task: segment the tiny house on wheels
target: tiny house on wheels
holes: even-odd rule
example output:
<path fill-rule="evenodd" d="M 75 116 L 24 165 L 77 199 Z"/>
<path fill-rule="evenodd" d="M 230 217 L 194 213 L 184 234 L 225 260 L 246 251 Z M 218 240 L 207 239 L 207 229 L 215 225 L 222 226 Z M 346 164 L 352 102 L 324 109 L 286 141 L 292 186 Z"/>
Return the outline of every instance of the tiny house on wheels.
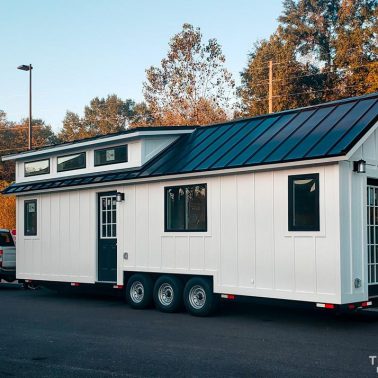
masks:
<path fill-rule="evenodd" d="M 207 315 L 220 297 L 250 296 L 312 302 L 319 307 L 351 309 L 371 305 L 371 298 L 378 297 L 378 93 L 360 97 L 203 127 L 160 127 L 131 129 L 124 132 L 57 145 L 2 157 L 16 162 L 16 181 L 3 192 L 17 196 L 17 279 L 45 282 L 54 281 L 73 285 L 107 283 L 123 289 L 130 304 L 136 308 L 144 308 L 152 302 L 163 311 L 176 311 L 183 300 L 189 313 Z"/>

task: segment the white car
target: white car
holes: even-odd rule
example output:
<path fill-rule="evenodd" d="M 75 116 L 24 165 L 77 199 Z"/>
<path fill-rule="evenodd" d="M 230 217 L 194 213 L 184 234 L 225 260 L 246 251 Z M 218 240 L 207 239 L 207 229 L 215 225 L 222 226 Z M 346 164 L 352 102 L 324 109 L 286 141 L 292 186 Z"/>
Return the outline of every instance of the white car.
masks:
<path fill-rule="evenodd" d="M 15 245 L 14 240 L 10 231 L 6 229 L 0 229 L 0 282 L 2 278 L 3 279 L 9 282 L 15 281 L 16 277 L 16 249 Z"/>

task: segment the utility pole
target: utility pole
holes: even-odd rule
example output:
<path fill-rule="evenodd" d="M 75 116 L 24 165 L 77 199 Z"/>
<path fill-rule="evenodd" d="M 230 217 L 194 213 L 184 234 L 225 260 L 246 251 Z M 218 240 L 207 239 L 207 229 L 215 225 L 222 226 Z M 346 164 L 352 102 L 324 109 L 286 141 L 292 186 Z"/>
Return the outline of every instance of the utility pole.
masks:
<path fill-rule="evenodd" d="M 268 97 L 269 103 L 269 113 L 273 113 L 273 62 L 271 59 L 269 62 L 269 93 Z"/>

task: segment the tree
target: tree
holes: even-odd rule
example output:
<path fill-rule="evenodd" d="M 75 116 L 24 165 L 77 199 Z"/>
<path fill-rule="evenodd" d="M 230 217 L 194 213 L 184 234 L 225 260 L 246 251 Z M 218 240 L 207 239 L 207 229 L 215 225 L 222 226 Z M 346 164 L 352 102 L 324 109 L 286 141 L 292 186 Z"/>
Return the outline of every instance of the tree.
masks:
<path fill-rule="evenodd" d="M 267 111 L 267 85 L 261 84 L 268 81 L 268 70 L 265 62 L 272 59 L 274 63 L 273 75 L 274 105 L 275 111 L 358 95 L 378 90 L 378 46 L 377 42 L 378 28 L 378 0 L 285 0 L 283 4 L 283 12 L 279 19 L 280 23 L 277 30 L 269 40 L 256 45 L 250 56 L 247 68 L 242 72 L 242 85 L 239 91 L 244 111 L 248 114 L 260 114 Z M 263 97 L 262 104 L 256 104 Z"/>
<path fill-rule="evenodd" d="M 322 83 L 321 77 L 317 76 L 307 76 L 308 71 L 314 73 L 318 72 L 317 68 L 308 63 L 307 64 L 301 63 L 296 60 L 295 49 L 294 45 L 282 38 L 280 29 L 276 33 L 271 36 L 269 40 L 263 40 L 255 44 L 254 49 L 250 54 L 247 66 L 241 73 L 241 85 L 238 91 L 242 104 L 241 112 L 237 115 L 253 116 L 268 113 L 269 71 L 269 61 L 273 61 L 273 110 L 274 112 L 306 105 L 310 103 L 316 103 L 320 101 L 317 92 L 305 94 L 310 89 L 319 88 Z M 296 93 L 304 93 L 299 96 L 293 95 Z"/>
<path fill-rule="evenodd" d="M 27 141 L 28 139 L 28 119 L 24 119 L 18 123 L 7 121 L 5 113 L 3 113 L 0 122 L 0 155 L 5 155 L 24 151 L 28 149 Z M 57 143 L 58 139 L 52 130 L 50 126 L 40 119 L 32 119 L 33 135 L 32 144 L 34 148 L 37 148 Z M 13 181 L 15 170 L 14 162 L 10 161 L 8 162 L 0 162 L 0 180 Z"/>
<path fill-rule="evenodd" d="M 235 84 L 230 74 L 225 67 L 225 59 L 220 46 L 216 39 L 211 39 L 204 43 L 200 29 L 185 23 L 181 32 L 177 34 L 170 40 L 167 58 L 162 59 L 160 68 L 152 66 L 146 70 L 147 79 L 143 86 L 145 100 L 156 125 L 198 125 L 210 122 L 218 122 L 227 119 L 227 112 L 229 111 L 232 94 Z"/>
<path fill-rule="evenodd" d="M 16 226 L 16 211 L 15 196 L 5 196 L 0 194 L 0 228 L 10 229 L 14 229 Z M 9 182 L 0 180 L 0 193 L 4 189 L 10 184 Z"/>
<path fill-rule="evenodd" d="M 293 43 L 296 47 L 297 58 L 315 63 L 322 73 L 327 74 L 324 78 L 322 100 L 326 101 L 370 92 L 367 78 L 376 70 L 375 65 L 370 63 L 377 60 L 377 33 L 373 31 L 377 26 L 377 12 L 378 0 L 285 0 L 283 14 L 279 19 L 284 32 L 284 38 Z"/>
<path fill-rule="evenodd" d="M 68 110 L 63 121 L 63 128 L 58 137 L 63 141 L 69 141 L 117 132 L 124 130 L 134 115 L 135 102 L 130 99 L 123 100 L 114 94 L 103 98 L 96 97 L 91 100 L 89 105 L 84 107 L 84 117 L 80 118 L 77 114 Z"/>
<path fill-rule="evenodd" d="M 335 65 L 339 72 L 338 93 L 346 97 L 360 95 L 366 93 L 373 92 L 378 90 L 378 42 L 377 38 L 378 26 L 378 0 L 344 0 L 341 4 L 338 14 L 337 36 L 335 42 Z"/>
<path fill-rule="evenodd" d="M 5 155 L 24 151 L 28 149 L 28 119 L 25 119 L 18 123 L 8 121 L 5 112 L 0 111 L 0 155 Z M 32 119 L 33 135 L 32 144 L 36 148 L 56 143 L 57 139 L 50 126 L 45 124 L 45 122 L 39 119 Z M 16 222 L 16 208 L 14 196 L 4 196 L 0 194 L 0 228 L 15 228 Z M 15 178 L 15 163 L 12 161 L 0 162 L 0 191 L 9 185 Z"/>

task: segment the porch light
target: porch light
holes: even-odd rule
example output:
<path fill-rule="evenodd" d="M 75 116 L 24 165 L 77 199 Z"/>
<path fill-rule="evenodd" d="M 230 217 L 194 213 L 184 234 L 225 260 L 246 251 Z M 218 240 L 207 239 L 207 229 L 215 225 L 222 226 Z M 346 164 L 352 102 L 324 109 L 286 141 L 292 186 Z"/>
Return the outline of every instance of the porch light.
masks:
<path fill-rule="evenodd" d="M 116 197 L 116 202 L 118 202 L 119 203 L 124 201 L 125 199 L 125 194 L 120 192 L 117 192 Z"/>
<path fill-rule="evenodd" d="M 366 171 L 366 161 L 365 161 L 361 159 L 361 160 L 353 162 L 353 171 L 357 173 L 365 173 Z"/>

